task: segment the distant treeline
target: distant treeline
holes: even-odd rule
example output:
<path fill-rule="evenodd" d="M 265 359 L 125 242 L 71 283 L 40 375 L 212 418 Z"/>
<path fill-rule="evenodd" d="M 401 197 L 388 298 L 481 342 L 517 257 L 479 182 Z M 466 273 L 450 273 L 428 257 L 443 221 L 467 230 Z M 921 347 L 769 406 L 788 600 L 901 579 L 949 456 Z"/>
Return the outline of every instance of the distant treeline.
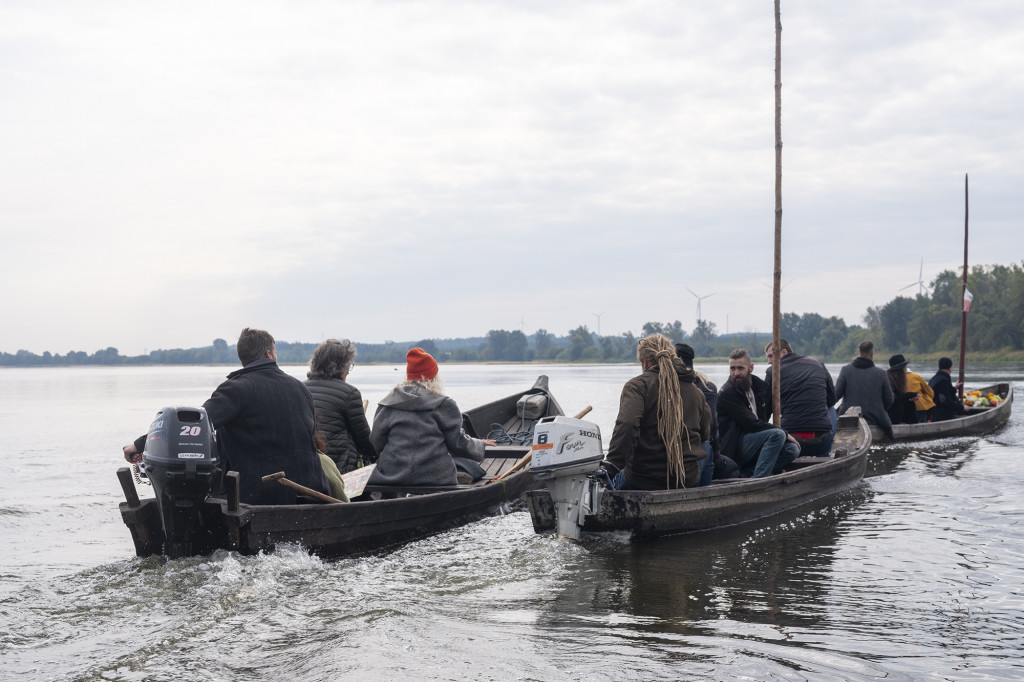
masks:
<path fill-rule="evenodd" d="M 930 292 L 912 297 L 898 296 L 881 307 L 868 307 L 862 325 L 849 325 L 841 318 L 808 313 L 783 313 L 780 332 L 798 352 L 828 360 L 848 361 L 861 341 L 869 339 L 876 343 L 878 357 L 892 353 L 921 354 L 953 351 L 959 344 L 962 303 L 961 274 L 943 270 L 930 285 Z M 357 343 L 357 363 L 403 363 L 408 349 L 419 345 L 442 362 L 635 362 L 637 338 L 631 331 L 617 336 L 599 336 L 582 325 L 559 337 L 541 328 L 528 337 L 523 331 L 490 330 L 485 338 L 427 339 L 411 342 Z M 974 297 L 973 310 L 968 316 L 968 344 L 970 351 L 1024 351 L 1024 268 L 1017 266 L 977 266 L 969 273 L 968 286 Z M 0 366 L 137 365 L 166 364 L 238 364 L 234 346 L 218 338 L 210 346 L 188 349 L 156 350 L 141 356 L 122 356 L 112 347 L 89 354 L 77 350 L 64 355 L 44 352 L 41 356 L 21 349 L 16 354 L 0 353 Z M 686 332 L 678 320 L 668 323 L 646 322 L 640 336 L 661 332 L 676 342 L 686 342 L 695 348 L 697 358 L 724 358 L 735 348 L 746 347 L 758 362 L 771 333 L 759 332 L 716 334 L 715 324 L 701 319 L 693 330 Z M 307 363 L 318 344 L 277 341 L 280 363 Z"/>

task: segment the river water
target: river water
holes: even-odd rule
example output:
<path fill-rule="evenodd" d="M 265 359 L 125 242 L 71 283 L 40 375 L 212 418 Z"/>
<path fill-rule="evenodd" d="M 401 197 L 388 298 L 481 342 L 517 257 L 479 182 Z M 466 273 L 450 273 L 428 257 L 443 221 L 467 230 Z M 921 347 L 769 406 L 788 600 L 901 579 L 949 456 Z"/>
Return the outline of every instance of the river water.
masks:
<path fill-rule="evenodd" d="M 581 680 L 658 679 L 757 680 L 970 680 L 1024 678 L 1024 421 L 1018 409 L 1007 426 L 988 437 L 873 448 L 865 481 L 843 494 L 766 521 L 697 536 L 683 536 L 634 545 L 591 540 L 580 544 L 533 533 L 528 514 L 520 508 L 431 538 L 366 555 L 327 562 L 288 546 L 271 555 L 244 557 L 226 553 L 175 561 L 137 557 L 118 512 L 120 447 L 144 431 L 160 406 L 202 404 L 230 367 L 0 369 L 0 680 L 293 680 L 378 679 Z M 464 408 L 525 389 L 543 372 L 567 414 L 592 404 L 591 419 L 609 440 L 622 383 L 637 372 L 637 366 L 442 365 L 448 393 Z M 374 405 L 401 376 L 400 367 L 357 365 L 350 379 Z M 967 387 L 1010 379 L 1018 393 L 1024 388 L 1024 367 L 974 367 Z M 727 366 L 697 365 L 719 384 L 725 379 Z M 287 367 L 294 376 L 304 376 L 304 367 Z"/>

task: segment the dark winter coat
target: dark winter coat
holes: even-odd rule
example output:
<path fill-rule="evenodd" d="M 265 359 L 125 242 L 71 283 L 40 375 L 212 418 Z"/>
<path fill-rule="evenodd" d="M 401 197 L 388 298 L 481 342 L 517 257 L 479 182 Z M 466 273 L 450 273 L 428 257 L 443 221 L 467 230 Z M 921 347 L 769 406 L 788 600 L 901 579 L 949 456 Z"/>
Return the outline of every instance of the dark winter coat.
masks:
<path fill-rule="evenodd" d="M 836 404 L 837 398 L 834 384 L 831 376 L 823 363 L 814 358 L 787 352 L 780 360 L 781 427 L 788 433 L 812 432 L 818 434 L 831 432 L 832 425 L 828 409 Z M 772 374 L 769 373 L 766 383 L 770 392 L 772 383 Z"/>
<path fill-rule="evenodd" d="M 658 386 L 659 366 L 653 365 L 640 375 L 628 381 L 622 391 L 619 410 L 606 459 L 624 472 L 631 486 L 638 489 L 660 489 L 684 487 L 683 482 L 667 476 L 667 451 L 658 432 Z M 710 439 L 712 415 L 706 399 L 695 384 L 695 373 L 678 359 L 674 359 L 673 364 L 679 379 L 682 402 L 684 434 L 682 445 L 686 487 L 697 487 L 700 475 L 699 463 L 706 455 L 701 442 Z"/>
<path fill-rule="evenodd" d="M 397 386 L 380 402 L 373 421 L 371 441 L 379 454 L 376 468 L 368 481 L 369 485 L 442 486 L 457 485 L 457 471 L 451 455 L 469 458 L 478 462 L 484 460 L 484 441 L 467 436 L 462 427 L 463 421 L 461 411 L 451 398 L 428 391 L 421 383 L 409 383 Z"/>
<path fill-rule="evenodd" d="M 340 472 L 345 473 L 358 468 L 360 456 L 364 465 L 377 462 L 377 452 L 370 440 L 371 431 L 365 415 L 361 394 L 354 386 L 339 378 L 326 379 L 307 379 L 304 383 L 312 396 L 317 416 L 317 428 L 323 432 L 327 442 L 327 455 L 337 464 Z"/>
<path fill-rule="evenodd" d="M 854 406 L 859 406 L 863 417 L 868 423 L 880 427 L 891 439 L 892 435 L 892 424 L 888 411 L 893 404 L 894 395 L 885 370 L 878 367 L 868 358 L 858 357 L 851 363 L 842 367 L 835 386 L 836 396 L 843 401 L 841 413 L 844 413 Z"/>
<path fill-rule="evenodd" d="M 263 476 L 283 471 L 289 480 L 326 494 L 330 489 L 319 460 L 314 441 L 314 410 L 311 396 L 301 382 L 283 372 L 272 359 L 264 359 L 231 373 L 204 404 L 210 423 L 215 430 L 220 470 L 224 473 L 235 470 L 239 473 L 240 501 L 249 504 L 295 504 L 296 492 L 275 482 L 262 483 Z M 141 453 L 145 447 L 145 436 L 134 442 Z"/>
<path fill-rule="evenodd" d="M 935 406 L 930 414 L 931 421 L 945 421 L 964 414 L 964 407 L 952 382 L 950 374 L 940 370 L 929 381 L 929 386 L 933 389 Z"/>
<path fill-rule="evenodd" d="M 756 416 L 750 408 L 746 394 L 738 389 L 731 381 L 727 381 L 719 393 L 717 402 L 719 430 L 719 438 L 722 454 L 734 460 L 738 459 L 742 438 L 747 434 L 759 432 L 774 428 L 772 424 L 768 421 L 771 415 L 771 393 L 767 383 L 758 377 L 751 374 L 751 387 L 755 400 Z"/>

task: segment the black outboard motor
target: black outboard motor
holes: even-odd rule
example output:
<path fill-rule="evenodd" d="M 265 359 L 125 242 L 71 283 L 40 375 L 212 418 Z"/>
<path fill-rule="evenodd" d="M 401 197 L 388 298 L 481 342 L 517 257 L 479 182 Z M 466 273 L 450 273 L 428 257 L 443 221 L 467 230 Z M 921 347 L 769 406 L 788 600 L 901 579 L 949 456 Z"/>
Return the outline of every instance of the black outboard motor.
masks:
<path fill-rule="evenodd" d="M 213 439 L 212 428 L 205 409 L 189 407 L 165 407 L 158 412 L 149 429 L 142 464 L 152 484 L 160 511 L 165 537 L 164 555 L 171 559 L 194 555 L 193 542 L 200 531 L 202 504 L 209 494 L 217 463 L 212 447 Z"/>

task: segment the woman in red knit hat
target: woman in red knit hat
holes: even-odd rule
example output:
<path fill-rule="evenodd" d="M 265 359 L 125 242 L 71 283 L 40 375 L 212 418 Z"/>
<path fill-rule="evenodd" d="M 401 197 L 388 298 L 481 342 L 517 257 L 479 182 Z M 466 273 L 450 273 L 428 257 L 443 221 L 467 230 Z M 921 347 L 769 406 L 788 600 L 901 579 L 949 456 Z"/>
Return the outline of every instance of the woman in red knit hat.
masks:
<path fill-rule="evenodd" d="M 368 481 L 368 485 L 440 486 L 455 485 L 459 482 L 453 455 L 481 462 L 484 458 L 484 447 L 496 445 L 495 441 L 472 438 L 462 429 L 462 413 L 454 401 L 443 394 L 443 384 L 438 377 L 438 366 L 433 357 L 421 348 L 412 348 L 407 354 L 407 380 L 399 384 L 380 402 L 373 421 L 371 441 L 379 454 L 376 468 Z"/>

